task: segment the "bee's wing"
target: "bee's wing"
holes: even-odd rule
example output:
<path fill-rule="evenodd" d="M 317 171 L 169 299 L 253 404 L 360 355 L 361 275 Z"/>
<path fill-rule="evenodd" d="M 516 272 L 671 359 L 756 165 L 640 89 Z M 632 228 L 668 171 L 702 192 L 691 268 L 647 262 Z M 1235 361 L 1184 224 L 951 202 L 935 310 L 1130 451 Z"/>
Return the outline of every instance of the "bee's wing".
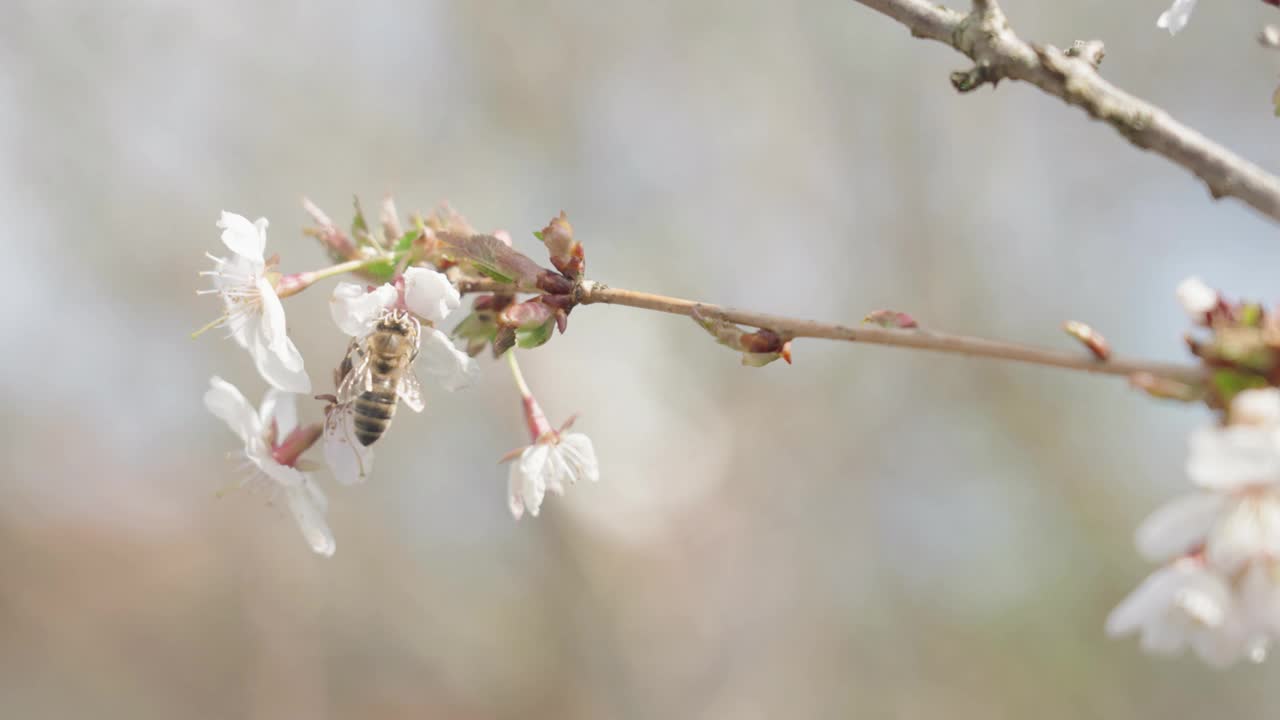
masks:
<path fill-rule="evenodd" d="M 414 412 L 422 412 L 424 405 L 420 383 L 414 374 L 412 368 L 407 368 L 398 381 L 396 390 L 399 398 Z"/>
<path fill-rule="evenodd" d="M 337 396 L 339 403 L 346 403 L 352 401 L 360 394 L 372 388 L 371 367 L 371 356 L 367 353 L 360 353 L 352 362 L 351 368 L 343 379 L 337 390 Z"/>

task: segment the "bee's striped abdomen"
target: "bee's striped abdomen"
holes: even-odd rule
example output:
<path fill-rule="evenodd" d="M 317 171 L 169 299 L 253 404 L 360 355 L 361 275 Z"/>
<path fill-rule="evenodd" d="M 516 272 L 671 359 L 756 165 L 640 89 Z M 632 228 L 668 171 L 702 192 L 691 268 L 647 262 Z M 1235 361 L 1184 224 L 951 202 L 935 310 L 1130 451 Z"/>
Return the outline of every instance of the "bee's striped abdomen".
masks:
<path fill-rule="evenodd" d="M 356 437 L 362 445 L 369 446 L 381 437 L 389 427 L 395 413 L 397 399 L 393 385 L 375 382 L 373 389 L 363 392 L 354 402 L 354 425 Z"/>

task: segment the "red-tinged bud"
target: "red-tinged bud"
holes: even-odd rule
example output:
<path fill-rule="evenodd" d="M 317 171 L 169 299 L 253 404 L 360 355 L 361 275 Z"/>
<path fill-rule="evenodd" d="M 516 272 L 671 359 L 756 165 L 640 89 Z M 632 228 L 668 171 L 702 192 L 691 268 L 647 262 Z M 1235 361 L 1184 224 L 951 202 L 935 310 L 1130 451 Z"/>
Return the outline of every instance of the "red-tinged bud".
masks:
<path fill-rule="evenodd" d="M 509 247 L 513 247 L 513 239 L 509 231 L 503 229 L 493 231 L 493 236 Z"/>
<path fill-rule="evenodd" d="M 515 301 L 515 296 L 510 294 L 500 293 L 478 295 L 473 302 L 473 309 L 477 312 L 486 312 L 497 313 L 509 306 Z"/>
<path fill-rule="evenodd" d="M 752 333 L 745 333 L 740 336 L 738 344 L 742 351 L 752 353 L 780 353 L 784 343 L 782 339 L 775 331 L 763 329 Z"/>
<path fill-rule="evenodd" d="M 531 442 L 536 443 L 541 438 L 550 433 L 554 432 L 536 399 L 530 394 L 522 398 L 524 414 L 527 427 L 530 433 Z"/>
<path fill-rule="evenodd" d="M 898 311 L 881 309 L 873 311 L 864 317 L 863 322 L 873 324 L 883 328 L 910 329 L 919 327 L 917 321 L 909 314 Z"/>
<path fill-rule="evenodd" d="M 393 244 L 405 234 L 399 220 L 398 212 L 393 197 L 387 194 L 384 199 L 380 209 L 379 219 L 385 241 L 389 244 Z"/>
<path fill-rule="evenodd" d="M 542 303 L 548 306 L 561 311 L 568 311 L 574 307 L 574 302 L 572 296 L 567 294 L 545 294 L 538 297 Z"/>
<path fill-rule="evenodd" d="M 783 357 L 790 365 L 790 340 L 784 340 L 775 330 L 763 329 L 753 332 L 745 332 L 736 325 L 720 319 L 706 316 L 700 307 L 695 307 L 691 312 L 691 317 L 721 344 L 742 352 L 742 364 L 754 367 L 761 367 Z"/>
<path fill-rule="evenodd" d="M 1131 386 L 1148 394 L 1153 397 L 1177 400 L 1185 402 L 1196 402 L 1204 397 L 1204 387 L 1158 376 L 1145 372 L 1134 373 L 1129 378 Z"/>
<path fill-rule="evenodd" d="M 569 313 L 567 310 L 562 312 L 557 312 L 555 319 L 557 329 L 560 334 L 564 334 L 567 328 L 568 318 Z"/>
<path fill-rule="evenodd" d="M 498 322 L 501 327 L 514 329 L 516 344 L 523 348 L 537 347 L 545 343 L 551 338 L 553 329 L 557 324 L 556 316 L 565 314 L 561 310 L 557 310 L 542 302 L 539 297 L 513 305 L 503 310 L 498 317 Z"/>
<path fill-rule="evenodd" d="M 1081 322 L 1075 321 L 1068 321 L 1063 324 L 1064 331 L 1079 341 L 1099 360 L 1107 360 L 1110 356 L 1109 344 L 1104 337 L 1089 326 Z"/>
<path fill-rule="evenodd" d="M 295 428 L 283 442 L 273 447 L 272 456 L 279 464 L 294 467 L 302 454 L 316 443 L 323 433 L 323 424 L 318 423 Z"/>
<path fill-rule="evenodd" d="M 315 238 L 324 246 L 331 257 L 337 261 L 355 259 L 359 255 L 355 244 L 350 237 L 337 227 L 327 215 L 309 199 L 303 198 L 302 203 L 305 211 L 310 215 L 316 226 L 303 229 L 304 234 Z"/>
<path fill-rule="evenodd" d="M 538 276 L 536 282 L 536 287 L 544 292 L 556 295 L 568 295 L 573 292 L 575 285 L 573 281 L 561 274 L 549 271 L 543 271 Z"/>
<path fill-rule="evenodd" d="M 585 258 L 582 246 L 573 238 L 573 230 L 563 210 L 559 215 L 551 220 L 545 228 L 534 234 L 546 245 L 552 264 L 568 278 L 575 279 L 580 278 L 585 269 Z"/>
<path fill-rule="evenodd" d="M 279 276 L 277 280 L 273 283 L 277 293 L 278 297 L 283 298 L 291 296 L 300 292 L 316 282 L 318 278 L 316 273 L 312 272 L 303 272 Z"/>
<path fill-rule="evenodd" d="M 530 300 L 507 307 L 498 315 L 499 323 L 503 326 L 517 328 L 528 328 L 543 325 L 552 320 L 555 310 L 542 302 L 537 298 Z"/>

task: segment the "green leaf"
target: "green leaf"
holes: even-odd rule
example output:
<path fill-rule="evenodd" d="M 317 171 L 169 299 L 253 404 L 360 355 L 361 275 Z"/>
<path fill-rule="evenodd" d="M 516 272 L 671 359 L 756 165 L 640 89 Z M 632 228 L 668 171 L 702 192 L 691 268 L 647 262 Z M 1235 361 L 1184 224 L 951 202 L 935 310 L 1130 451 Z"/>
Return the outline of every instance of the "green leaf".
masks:
<path fill-rule="evenodd" d="M 546 343 L 551 337 L 556 324 L 553 320 L 542 325 L 531 328 L 522 329 L 518 328 L 515 332 L 517 345 L 522 348 L 534 348 Z"/>
<path fill-rule="evenodd" d="M 386 283 L 392 280 L 395 269 L 395 264 L 390 260 L 381 260 L 366 266 L 363 271 L 372 279 L 379 283 Z"/>
<path fill-rule="evenodd" d="M 353 196 L 353 202 L 354 214 L 351 226 L 351 236 L 363 239 L 369 236 L 368 226 L 358 196 Z"/>
<path fill-rule="evenodd" d="M 532 288 L 536 286 L 537 277 L 546 270 L 531 259 L 508 246 L 501 240 L 491 235 L 475 234 L 469 235 L 450 232 L 442 232 L 437 234 L 441 241 L 445 256 L 457 262 L 467 262 L 485 275 L 500 282 Z"/>
<path fill-rule="evenodd" d="M 1242 305 L 1239 309 L 1239 324 L 1244 326 L 1253 327 L 1260 327 L 1263 319 L 1263 311 L 1262 306 L 1252 303 Z"/>
<path fill-rule="evenodd" d="M 419 230 L 415 229 L 404 233 L 396 242 L 394 246 L 394 251 L 398 253 L 408 251 L 412 246 L 414 242 L 421 234 Z"/>
<path fill-rule="evenodd" d="M 1235 396 L 1245 390 L 1266 387 L 1268 383 L 1264 377 L 1231 369 L 1221 369 L 1214 372 L 1212 376 L 1212 384 L 1217 395 L 1221 401 L 1223 407 L 1229 407 Z"/>

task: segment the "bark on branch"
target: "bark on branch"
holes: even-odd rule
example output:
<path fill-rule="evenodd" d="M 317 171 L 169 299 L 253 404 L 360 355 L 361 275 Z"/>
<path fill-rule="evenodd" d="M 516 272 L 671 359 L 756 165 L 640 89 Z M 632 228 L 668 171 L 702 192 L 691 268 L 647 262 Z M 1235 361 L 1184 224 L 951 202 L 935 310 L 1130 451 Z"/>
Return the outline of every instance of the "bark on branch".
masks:
<path fill-rule="evenodd" d="M 889 346 L 972 357 L 1011 361 L 1098 374 L 1129 377 L 1141 375 L 1194 385 L 1205 381 L 1203 368 L 1110 356 L 1104 360 L 1090 354 L 1056 350 L 924 329 L 896 329 L 866 325 L 852 326 L 762 313 L 680 298 L 607 286 L 590 280 L 582 280 L 575 287 L 572 298 L 577 305 L 617 305 L 695 318 L 708 318 L 775 332 L 783 339 L 810 338 Z M 488 279 L 455 279 L 455 285 L 462 294 L 511 291 L 511 285 Z"/>
<path fill-rule="evenodd" d="M 1101 57 L 1101 43 L 1085 43 L 1065 52 L 1053 46 L 1028 43 L 1015 35 L 996 0 L 974 0 L 972 13 L 966 14 L 923 0 L 855 0 L 905 25 L 914 36 L 947 44 L 974 60 L 973 68 L 952 74 L 952 84 L 963 93 L 987 83 L 994 85 L 1005 78 L 1027 82 L 1110 125 L 1134 145 L 1161 155 L 1201 178 L 1214 198 L 1236 197 L 1273 220 L 1280 221 L 1280 179 L 1171 117 L 1167 112 L 1109 83 L 1096 70 Z"/>

